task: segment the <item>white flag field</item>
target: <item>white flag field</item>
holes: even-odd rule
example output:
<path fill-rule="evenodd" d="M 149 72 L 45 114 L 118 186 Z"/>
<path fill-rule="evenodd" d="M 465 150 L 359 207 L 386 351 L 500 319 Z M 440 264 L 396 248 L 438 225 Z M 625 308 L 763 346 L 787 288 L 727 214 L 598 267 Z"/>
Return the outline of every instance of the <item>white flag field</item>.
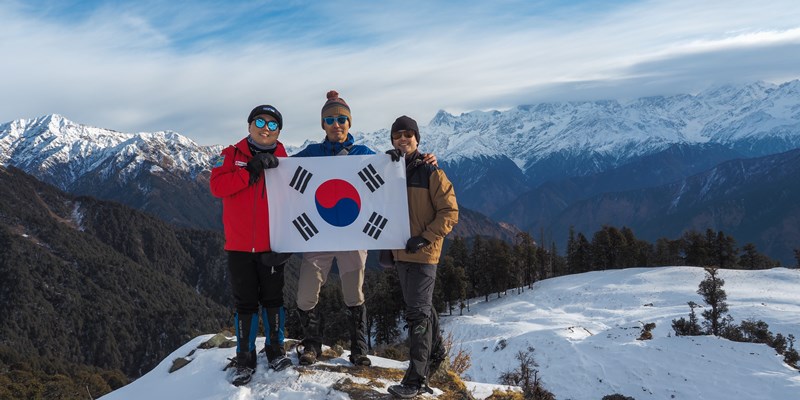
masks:
<path fill-rule="evenodd" d="M 389 155 L 381 154 L 363 156 L 299 157 L 281 158 L 278 167 L 265 171 L 268 191 L 270 242 L 272 250 L 276 252 L 342 251 L 355 250 L 403 249 L 410 235 L 404 159 L 393 163 Z"/>

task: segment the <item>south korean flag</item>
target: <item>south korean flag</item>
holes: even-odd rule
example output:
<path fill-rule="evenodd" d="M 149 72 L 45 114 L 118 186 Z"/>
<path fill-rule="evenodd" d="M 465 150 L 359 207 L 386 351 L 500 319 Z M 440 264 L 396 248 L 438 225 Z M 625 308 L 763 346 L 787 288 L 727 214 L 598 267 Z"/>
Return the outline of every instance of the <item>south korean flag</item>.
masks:
<path fill-rule="evenodd" d="M 410 235 L 404 159 L 393 163 L 389 155 L 380 155 L 296 158 L 281 158 L 278 167 L 266 170 L 271 248 L 277 252 L 338 251 L 386 249 L 403 249 Z"/>

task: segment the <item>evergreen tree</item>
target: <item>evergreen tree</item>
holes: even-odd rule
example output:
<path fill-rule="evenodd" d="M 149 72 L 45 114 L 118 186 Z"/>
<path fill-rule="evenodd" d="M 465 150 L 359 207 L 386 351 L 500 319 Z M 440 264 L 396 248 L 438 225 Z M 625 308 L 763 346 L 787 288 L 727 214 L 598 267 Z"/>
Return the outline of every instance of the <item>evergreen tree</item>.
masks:
<path fill-rule="evenodd" d="M 549 256 L 547 250 L 541 246 L 536 247 L 536 258 L 537 262 L 536 269 L 534 275 L 534 282 L 545 278 L 549 262 Z"/>
<path fill-rule="evenodd" d="M 630 246 L 631 260 L 631 264 L 628 266 L 636 267 L 652 266 L 654 249 L 653 250 L 653 245 L 646 241 L 637 239 L 630 228 L 623 227 L 622 232 Z"/>
<path fill-rule="evenodd" d="M 684 233 L 682 237 L 682 248 L 685 255 L 685 261 L 687 265 L 701 266 L 705 267 L 711 265 L 710 256 L 711 251 L 709 242 L 705 236 L 693 230 Z"/>
<path fill-rule="evenodd" d="M 661 266 L 676 266 L 685 265 L 684 259 L 681 256 L 682 240 L 670 240 L 666 238 L 658 238 L 654 247 L 652 265 Z"/>
<path fill-rule="evenodd" d="M 644 263 L 639 262 L 642 257 L 640 251 L 639 244 L 631 229 L 623 225 L 619 232 L 623 239 L 620 244 L 620 258 L 618 262 L 618 267 L 623 268 L 638 266 L 644 266 Z"/>
<path fill-rule="evenodd" d="M 567 265 L 565 259 L 559 256 L 555 242 L 552 242 L 550 251 L 551 257 L 551 277 L 566 275 Z"/>
<path fill-rule="evenodd" d="M 697 336 L 703 334 L 696 315 L 695 310 L 699 305 L 691 301 L 687 303 L 691 309 L 688 322 L 683 317 L 678 320 L 672 320 L 672 327 L 677 337 L 678 336 Z"/>
<path fill-rule="evenodd" d="M 536 244 L 531 235 L 526 232 L 521 232 L 517 234 L 517 260 L 521 268 L 522 284 L 531 288 L 535 278 L 535 271 L 537 263 L 536 254 Z"/>
<path fill-rule="evenodd" d="M 534 276 L 534 281 L 538 280 L 545 279 L 548 261 L 547 252 L 544 247 L 545 241 L 544 228 L 540 228 L 540 236 L 539 245 L 536 250 L 537 267 Z"/>
<path fill-rule="evenodd" d="M 783 355 L 787 348 L 787 341 L 785 337 L 780 333 L 777 333 L 771 345 L 776 351 L 779 355 Z"/>
<path fill-rule="evenodd" d="M 464 269 L 455 265 L 453 258 L 449 256 L 445 256 L 437 272 L 437 277 L 436 288 L 441 290 L 443 298 L 446 303 L 446 308 L 451 316 L 454 307 L 463 303 L 466 298 L 467 281 Z"/>
<path fill-rule="evenodd" d="M 721 231 L 718 231 L 713 241 L 713 250 L 714 264 L 718 267 L 723 269 L 734 268 L 732 267 L 738 263 L 738 249 L 734 239 L 730 236 L 725 234 Z"/>
<path fill-rule="evenodd" d="M 742 252 L 739 258 L 739 264 L 742 268 L 750 270 L 770 269 L 775 263 L 768 257 L 759 253 L 757 250 L 755 245 L 751 243 L 747 243 L 742 248 Z"/>
<path fill-rule="evenodd" d="M 473 288 L 476 296 L 484 296 L 488 303 L 488 297 L 492 290 L 492 269 L 490 263 L 490 258 L 488 246 L 481 236 L 476 236 L 474 240 L 469 265 L 469 274 L 473 283 Z"/>
<path fill-rule="evenodd" d="M 794 249 L 794 254 L 796 261 L 796 268 L 800 268 L 800 249 Z"/>
<path fill-rule="evenodd" d="M 726 302 L 727 296 L 723 288 L 725 281 L 718 276 L 718 269 L 714 268 L 705 268 L 706 274 L 705 278 L 700 284 L 697 293 L 703 297 L 704 301 L 711 308 L 702 312 L 702 316 L 705 318 L 704 325 L 707 329 L 707 332 L 716 336 L 720 336 L 720 332 L 724 325 L 724 317 L 728 310 L 728 306 Z"/>
<path fill-rule="evenodd" d="M 605 270 L 609 268 L 611 263 L 615 262 L 613 252 L 611 248 L 611 240 L 606 229 L 602 229 L 597 231 L 596 231 L 592 237 L 591 244 L 591 252 L 593 256 L 595 270 Z"/>
<path fill-rule="evenodd" d="M 512 287 L 511 267 L 512 259 L 509 245 L 501 239 L 492 238 L 488 240 L 488 245 L 491 269 L 493 278 L 490 281 L 492 292 L 497 293 L 497 297 L 500 298 L 501 293 L 505 293 L 509 287 Z"/>
<path fill-rule="evenodd" d="M 570 274 L 576 273 L 580 270 L 578 264 L 577 256 L 578 248 L 578 244 L 575 235 L 575 231 L 574 226 L 571 225 L 569 229 L 567 245 L 566 249 L 566 253 L 567 273 Z"/>
<path fill-rule="evenodd" d="M 800 368 L 800 365 L 797 363 L 800 362 L 800 356 L 794 347 L 795 338 L 792 334 L 788 334 L 787 338 L 789 345 L 784 354 L 784 362 L 791 366 L 795 368 Z"/>
<path fill-rule="evenodd" d="M 576 239 L 575 266 L 578 270 L 575 272 L 587 272 L 593 270 L 591 247 L 591 244 L 583 233 L 578 233 Z"/>
<path fill-rule="evenodd" d="M 595 263 L 599 268 L 603 270 L 621 267 L 622 255 L 623 249 L 626 245 L 626 239 L 619 230 L 612 226 L 604 225 L 601 229 L 595 233 L 592 239 L 592 244 L 591 248 Z"/>
<path fill-rule="evenodd" d="M 453 259 L 454 266 L 462 269 L 466 271 L 469 258 L 469 249 L 468 249 L 464 239 L 459 236 L 454 236 L 452 242 L 444 255 L 449 256 Z"/>
<path fill-rule="evenodd" d="M 749 320 L 742 321 L 740 328 L 742 334 L 745 341 L 770 345 L 774 344 L 775 338 L 769 330 L 769 326 L 765 321 L 751 319 Z"/>

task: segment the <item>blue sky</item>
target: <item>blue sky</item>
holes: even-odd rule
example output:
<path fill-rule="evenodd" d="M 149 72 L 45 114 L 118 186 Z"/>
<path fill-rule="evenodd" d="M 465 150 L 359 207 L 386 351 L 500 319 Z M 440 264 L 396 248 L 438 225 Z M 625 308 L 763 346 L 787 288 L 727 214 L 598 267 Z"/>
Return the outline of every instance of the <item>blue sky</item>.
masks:
<path fill-rule="evenodd" d="M 202 144 L 229 144 L 246 135 L 246 116 L 254 106 L 269 102 L 285 115 L 281 141 L 292 144 L 323 138 L 318 115 L 328 90 L 337 89 L 353 110 L 353 131 L 373 131 L 389 127 L 396 117 L 406 113 L 424 125 L 441 109 L 456 114 L 473 110 L 499 109 L 541 102 L 614 98 L 625 99 L 658 94 L 693 93 L 714 85 L 762 80 L 777 83 L 800 78 L 800 7 L 795 0 L 755 1 L 413 1 L 88 1 L 3 0 L 0 5 L 0 122 L 57 113 L 79 123 L 128 132 L 174 130 Z"/>

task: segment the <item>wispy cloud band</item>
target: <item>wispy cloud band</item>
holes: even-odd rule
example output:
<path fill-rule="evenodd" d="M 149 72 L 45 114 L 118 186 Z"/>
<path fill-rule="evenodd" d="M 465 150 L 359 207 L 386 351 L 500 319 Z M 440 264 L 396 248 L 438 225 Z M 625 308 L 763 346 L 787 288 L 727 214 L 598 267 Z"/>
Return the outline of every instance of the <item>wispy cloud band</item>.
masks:
<path fill-rule="evenodd" d="M 752 80 L 776 81 L 800 78 L 800 8 L 791 1 L 675 1 L 577 2 L 440 2 L 418 1 L 370 3 L 351 1 L 309 2 L 161 2 L 47 1 L 3 2 L 0 7 L 0 52 L 5 60 L 0 65 L 0 122 L 58 112 L 79 122 L 125 131 L 175 130 L 205 144 L 233 142 L 246 134 L 246 115 L 255 104 L 272 103 L 286 116 L 282 141 L 298 144 L 307 139 L 320 140 L 319 112 L 328 90 L 337 89 L 353 109 L 353 130 L 370 131 L 388 127 L 397 115 L 408 114 L 425 123 L 441 108 L 452 112 L 505 107 L 539 101 L 625 97 L 700 90 L 711 84 Z"/>

